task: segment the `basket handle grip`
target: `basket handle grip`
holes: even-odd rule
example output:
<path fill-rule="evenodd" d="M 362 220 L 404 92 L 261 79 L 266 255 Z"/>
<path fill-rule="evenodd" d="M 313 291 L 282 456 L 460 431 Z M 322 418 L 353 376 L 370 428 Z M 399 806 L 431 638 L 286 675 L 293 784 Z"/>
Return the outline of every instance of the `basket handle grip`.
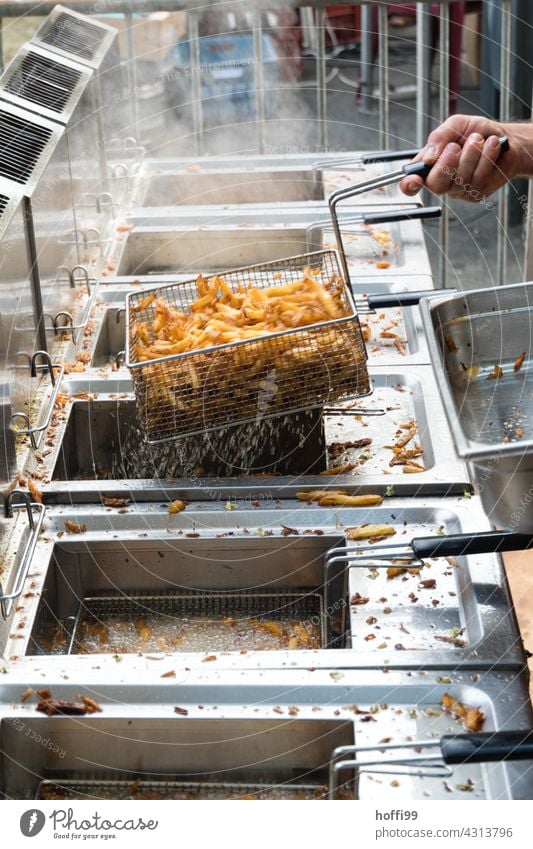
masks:
<path fill-rule="evenodd" d="M 440 745 L 444 762 L 449 765 L 466 763 L 497 762 L 508 760 L 518 761 L 527 760 L 533 760 L 533 730 L 517 731 L 487 732 L 473 734 L 446 735 L 441 738 Z"/>
<path fill-rule="evenodd" d="M 442 214 L 442 208 L 439 206 L 431 207 L 414 207 L 406 209 L 391 210 L 379 212 L 367 213 L 363 213 L 362 217 L 364 224 L 370 225 L 374 224 L 400 222 L 405 221 L 421 219 L 431 219 L 440 218 Z"/>
<path fill-rule="evenodd" d="M 458 556 L 492 553 L 503 551 L 527 550 L 533 543 L 533 535 L 511 532 L 490 531 L 473 534 L 457 534 L 441 537 L 436 536 L 416 538 L 412 540 L 411 544 L 414 554 L 421 559 L 425 557 Z"/>

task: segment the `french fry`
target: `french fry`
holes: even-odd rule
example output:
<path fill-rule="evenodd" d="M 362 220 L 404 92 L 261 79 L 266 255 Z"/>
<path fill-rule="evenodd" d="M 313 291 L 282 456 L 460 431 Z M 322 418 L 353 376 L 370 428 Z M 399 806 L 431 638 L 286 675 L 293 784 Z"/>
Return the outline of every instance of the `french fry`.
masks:
<path fill-rule="evenodd" d="M 133 312 L 140 312 L 144 310 L 149 306 L 156 300 L 156 295 L 154 291 L 152 293 L 143 298 L 136 306 L 132 307 Z"/>
<path fill-rule="evenodd" d="M 355 540 L 370 539 L 378 537 L 395 535 L 396 531 L 394 527 L 386 524 L 367 524 L 358 527 L 346 528 L 346 536 L 348 540 Z"/>
<path fill-rule="evenodd" d="M 297 499 L 310 502 L 314 501 L 318 501 L 322 498 L 333 494 L 338 495 L 347 495 L 347 492 L 344 490 L 310 490 L 308 491 L 301 491 L 296 493 Z"/>
<path fill-rule="evenodd" d="M 319 506 L 352 506 L 357 507 L 378 505 L 383 502 L 383 497 L 378 495 L 364 495 L 352 496 L 335 493 L 329 493 L 319 499 Z"/>
<path fill-rule="evenodd" d="M 332 476 L 349 472 L 356 468 L 356 464 L 349 464 L 340 465 L 320 472 L 320 475 L 325 476 Z"/>

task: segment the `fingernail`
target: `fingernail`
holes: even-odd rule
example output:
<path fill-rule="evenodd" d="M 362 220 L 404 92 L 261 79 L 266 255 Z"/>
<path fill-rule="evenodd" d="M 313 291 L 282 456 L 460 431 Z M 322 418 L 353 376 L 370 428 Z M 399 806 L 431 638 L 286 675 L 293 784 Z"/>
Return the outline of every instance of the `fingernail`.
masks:
<path fill-rule="evenodd" d="M 416 194 L 419 190 L 419 186 L 416 182 L 410 181 L 409 181 L 406 186 L 407 190 L 410 194 Z"/>
<path fill-rule="evenodd" d="M 438 150 L 436 146 L 432 145 L 426 149 L 424 156 L 426 158 L 434 158 L 437 156 Z"/>
<path fill-rule="evenodd" d="M 487 145 L 489 149 L 495 150 L 500 147 L 500 142 L 498 137 L 494 136 L 490 136 L 488 140 L 487 141 Z"/>
<path fill-rule="evenodd" d="M 470 141 L 478 143 L 483 141 L 483 137 L 479 133 L 475 132 L 470 135 Z"/>

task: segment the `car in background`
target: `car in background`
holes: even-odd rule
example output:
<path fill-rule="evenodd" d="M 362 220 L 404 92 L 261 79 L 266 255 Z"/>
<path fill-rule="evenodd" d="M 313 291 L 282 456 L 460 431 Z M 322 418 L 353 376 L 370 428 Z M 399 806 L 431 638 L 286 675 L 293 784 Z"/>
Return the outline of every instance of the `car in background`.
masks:
<path fill-rule="evenodd" d="M 256 82 L 253 32 L 238 32 L 201 36 L 199 40 L 200 50 L 200 88 L 203 116 L 205 125 L 218 125 L 254 119 L 256 115 Z M 171 51 L 171 58 L 168 69 L 164 76 L 166 94 L 168 105 L 175 110 L 178 117 L 185 118 L 191 113 L 194 88 L 191 63 L 191 43 L 187 38 L 175 44 Z M 284 73 L 284 58 L 277 46 L 276 41 L 269 33 L 262 33 L 262 41 L 265 117 L 270 118 L 276 115 L 280 99 L 280 85 L 286 77 Z"/>

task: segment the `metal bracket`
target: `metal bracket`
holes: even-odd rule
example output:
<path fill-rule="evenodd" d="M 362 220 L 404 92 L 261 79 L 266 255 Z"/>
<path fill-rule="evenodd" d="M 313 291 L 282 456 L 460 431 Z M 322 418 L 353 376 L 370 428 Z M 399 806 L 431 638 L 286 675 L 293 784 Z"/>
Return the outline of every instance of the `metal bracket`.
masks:
<path fill-rule="evenodd" d="M 30 534 L 22 555 L 18 572 L 11 593 L 5 593 L 0 583 L 0 611 L 3 619 L 7 620 L 12 610 L 14 602 L 18 599 L 22 592 L 29 570 L 36 544 L 42 528 L 45 514 L 45 505 L 31 501 L 30 494 L 19 490 L 14 490 L 5 497 L 5 512 L 6 518 L 12 518 L 14 510 L 26 510 L 30 530 Z M 22 503 L 12 503 L 15 496 L 19 497 Z M 37 521 L 34 517 L 34 512 L 38 512 Z"/>
<path fill-rule="evenodd" d="M 77 345 L 77 334 L 85 329 L 89 320 L 92 310 L 97 289 L 98 283 L 97 279 L 89 276 L 89 272 L 86 266 L 82 265 L 76 265 L 70 270 L 62 266 L 59 270 L 67 272 L 71 288 L 75 288 L 79 282 L 83 283 L 87 289 L 88 299 L 86 307 L 79 325 L 74 323 L 74 318 L 71 312 L 66 310 L 60 311 L 54 316 L 46 313 L 44 317 L 51 321 L 51 328 L 56 336 L 61 334 L 70 333 L 73 343 Z"/>
<path fill-rule="evenodd" d="M 107 209 L 110 209 L 112 219 L 116 218 L 117 214 L 114 201 L 112 196 L 110 192 L 101 192 L 96 198 L 96 204 L 97 212 L 101 213 Z"/>
<path fill-rule="evenodd" d="M 115 182 L 125 181 L 128 190 L 130 186 L 130 176 L 128 166 L 124 163 L 118 163 L 112 167 L 110 175 L 110 179 Z"/>
<path fill-rule="evenodd" d="M 127 154 L 136 155 L 140 157 L 144 156 L 146 153 L 146 148 L 140 145 L 134 137 L 130 136 L 122 139 L 116 137 L 112 138 L 107 148 L 109 153 L 116 152 Z"/>
<path fill-rule="evenodd" d="M 53 364 L 48 353 L 44 351 L 39 351 L 34 353 L 30 360 L 29 366 L 31 377 L 37 377 L 43 372 L 47 372 L 50 378 L 52 386 L 52 391 L 50 398 L 49 405 L 44 418 L 44 422 L 36 427 L 32 427 L 30 418 L 27 413 L 18 411 L 12 414 L 11 419 L 12 428 L 16 436 L 25 435 L 29 436 L 33 450 L 37 450 L 42 438 L 42 434 L 48 429 L 59 391 L 64 374 L 64 366 L 61 364 Z M 14 427 L 16 419 L 22 419 L 26 426 L 24 429 Z M 59 369 L 59 374 L 56 378 L 55 369 Z M 38 363 L 40 357 L 44 362 Z M 35 434 L 40 434 L 38 440 Z"/>

